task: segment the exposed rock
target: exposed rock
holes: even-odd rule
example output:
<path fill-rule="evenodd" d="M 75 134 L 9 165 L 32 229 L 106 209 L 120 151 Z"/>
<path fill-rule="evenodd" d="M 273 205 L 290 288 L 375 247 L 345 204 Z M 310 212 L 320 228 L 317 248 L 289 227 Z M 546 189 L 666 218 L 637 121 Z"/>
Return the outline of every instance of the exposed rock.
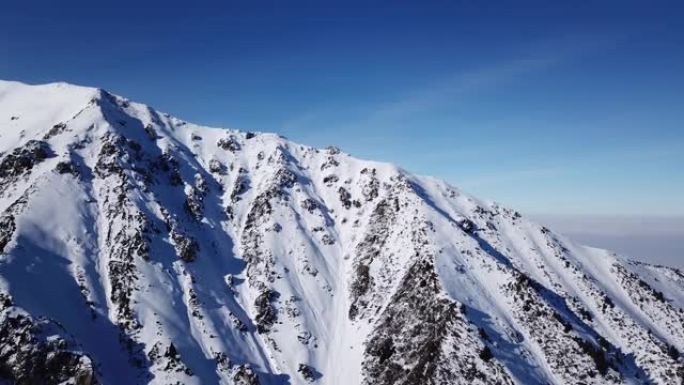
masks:
<path fill-rule="evenodd" d="M 218 140 L 217 145 L 221 148 L 230 151 L 234 153 L 241 150 L 241 146 L 240 144 L 235 137 L 231 135 L 225 138 L 222 138 Z"/>
<path fill-rule="evenodd" d="M 209 168 L 210 172 L 220 175 L 225 175 L 226 173 L 226 169 L 224 165 L 217 159 L 211 159 L 209 162 Z"/>
<path fill-rule="evenodd" d="M 5 156 L 0 163 L 0 183 L 3 183 L 5 179 L 19 176 L 25 173 L 30 172 L 35 165 L 41 162 L 50 155 L 50 148 L 48 144 L 42 141 L 34 140 L 30 140 L 22 147 L 16 148 L 13 152 Z"/>
<path fill-rule="evenodd" d="M 233 324 L 236 329 L 242 332 L 247 332 L 248 328 L 246 324 L 238 318 L 235 314 L 231 313 L 230 314 L 230 318 Z"/>
<path fill-rule="evenodd" d="M 37 322 L 20 310 L 13 307 L 7 307 L 0 313 L 0 379 L 5 379 L 19 385 L 45 384 L 50 385 L 69 384 L 84 385 L 94 385 L 98 384 L 95 374 L 94 365 L 89 357 L 73 350 L 73 346 L 63 338 L 55 333 L 59 331 L 59 327 L 46 320 Z"/>
<path fill-rule="evenodd" d="M 462 218 L 461 220 L 457 222 L 460 228 L 467 233 L 473 233 L 477 228 L 476 224 L 472 221 L 466 218 Z"/>
<path fill-rule="evenodd" d="M 339 177 L 333 174 L 329 175 L 328 175 L 323 178 L 323 183 L 329 185 L 335 183 L 339 181 Z"/>
<path fill-rule="evenodd" d="M 255 300 L 254 303 L 256 310 L 255 322 L 257 326 L 257 331 L 260 333 L 268 332 L 277 319 L 277 312 L 272 303 L 271 302 L 275 297 L 276 293 L 270 289 L 264 289 Z"/>
<path fill-rule="evenodd" d="M 367 232 L 363 239 L 356 247 L 357 256 L 354 266 L 353 279 L 350 286 L 350 295 L 352 302 L 349 311 L 349 318 L 353 320 L 361 309 L 366 307 L 369 301 L 368 294 L 374 284 L 373 279 L 370 273 L 370 265 L 380 254 L 389 235 L 388 228 L 395 217 L 391 206 L 386 200 L 379 202 L 370 218 Z"/>
<path fill-rule="evenodd" d="M 250 185 L 248 176 L 243 174 L 239 174 L 234 184 L 233 189 L 230 196 L 231 202 L 235 203 L 240 200 L 240 196 L 248 190 Z"/>
<path fill-rule="evenodd" d="M 126 153 L 124 146 L 125 141 L 123 137 L 115 135 L 108 135 L 101 138 L 102 143 L 95 168 L 96 175 L 103 179 L 114 174 L 119 174 L 120 177 L 125 178 L 123 174 L 123 160 Z"/>
<path fill-rule="evenodd" d="M 249 366 L 245 365 L 241 365 L 237 367 L 233 376 L 234 385 L 259 385 L 260 383 L 258 378 L 255 372 Z"/>
<path fill-rule="evenodd" d="M 199 252 L 199 245 L 195 239 L 176 230 L 173 230 L 171 235 L 177 255 L 185 262 L 191 262 L 195 260 Z"/>
<path fill-rule="evenodd" d="M 170 342 L 165 348 L 161 342 L 156 342 L 147 354 L 149 361 L 154 365 L 160 368 L 161 371 L 168 373 L 182 373 L 188 376 L 194 375 L 184 362 L 174 344 Z"/>
<path fill-rule="evenodd" d="M 310 342 L 312 338 L 312 334 L 308 331 L 303 331 L 299 333 L 297 337 L 298 341 L 305 345 L 310 343 Z"/>
<path fill-rule="evenodd" d="M 65 174 L 78 175 L 78 170 L 74 164 L 72 162 L 68 161 L 62 161 L 56 164 L 55 171 L 60 174 Z"/>
<path fill-rule="evenodd" d="M 316 378 L 316 371 L 311 366 L 304 364 L 300 363 L 297 370 L 302 376 L 305 380 L 311 382 L 315 380 Z"/>
<path fill-rule="evenodd" d="M 331 245 L 335 243 L 335 238 L 328 234 L 324 234 L 321 239 L 321 242 L 325 245 Z"/>
<path fill-rule="evenodd" d="M 300 205 L 302 208 L 310 213 L 313 213 L 318 207 L 318 203 L 314 200 L 310 198 L 301 201 Z"/>
<path fill-rule="evenodd" d="M 64 122 L 56 124 L 43 136 L 43 140 L 47 140 L 55 136 L 60 134 L 66 130 L 67 126 Z"/>
<path fill-rule="evenodd" d="M 8 294 L 1 291 L 0 292 L 0 312 L 4 311 L 5 310 L 13 305 L 12 297 Z"/>
<path fill-rule="evenodd" d="M 378 197 L 379 193 L 380 183 L 377 177 L 377 170 L 365 168 L 361 172 L 362 176 L 365 176 L 366 183 L 365 181 L 362 191 L 362 194 L 367 201 L 371 201 Z"/>
<path fill-rule="evenodd" d="M 434 267 L 427 257 L 417 256 L 418 260 L 413 264 L 404 277 L 396 293 L 383 313 L 382 317 L 366 344 L 366 358 L 363 363 L 364 377 L 364 384 L 382 385 L 409 384 L 413 385 L 428 384 L 513 384 L 507 373 L 489 357 L 484 358 L 472 349 L 481 346 L 475 336 L 471 335 L 469 326 L 459 313 L 458 304 L 439 294 L 441 289 Z"/>
<path fill-rule="evenodd" d="M 15 220 L 14 216 L 10 214 L 3 214 L 0 218 L 0 254 L 5 252 L 5 248 L 12 238 L 13 234 L 16 229 Z"/>
<path fill-rule="evenodd" d="M 275 178 L 274 181 L 277 186 L 281 188 L 289 188 L 293 187 L 297 180 L 296 174 L 295 174 L 290 170 L 286 168 L 279 168 L 275 174 Z"/>
<path fill-rule="evenodd" d="M 345 208 L 348 209 L 352 206 L 351 195 L 344 187 L 339 187 L 338 192 L 339 198 Z"/>
<path fill-rule="evenodd" d="M 129 163 L 140 156 L 140 148 L 135 144 L 118 135 L 106 135 L 101 138 L 102 143 L 95 168 L 95 174 L 97 178 L 98 194 L 104 199 L 97 201 L 104 216 L 103 224 L 105 232 L 104 243 L 102 252 L 106 259 L 106 263 L 110 288 L 109 296 L 116 309 L 117 322 L 123 329 L 131 331 L 141 327 L 135 316 L 131 305 L 133 292 L 137 289 L 138 272 L 137 261 L 149 259 L 150 241 L 148 236 L 149 224 L 145 216 L 131 199 L 128 194 L 134 182 L 124 170 L 135 168 Z"/>
<path fill-rule="evenodd" d="M 195 186 L 190 188 L 188 192 L 184 203 L 184 207 L 186 211 L 194 220 L 199 222 L 204 216 L 204 199 L 208 192 L 208 186 L 205 180 L 200 174 L 195 174 Z"/>
<path fill-rule="evenodd" d="M 154 141 L 154 140 L 158 139 L 158 136 L 156 131 L 152 125 L 151 124 L 147 124 L 144 128 L 145 132 L 149 139 Z"/>
<path fill-rule="evenodd" d="M 173 186 L 179 186 L 183 184 L 183 181 L 179 169 L 179 164 L 173 155 L 169 152 L 165 152 L 159 156 L 153 166 L 164 172 L 168 173 L 169 183 Z"/>

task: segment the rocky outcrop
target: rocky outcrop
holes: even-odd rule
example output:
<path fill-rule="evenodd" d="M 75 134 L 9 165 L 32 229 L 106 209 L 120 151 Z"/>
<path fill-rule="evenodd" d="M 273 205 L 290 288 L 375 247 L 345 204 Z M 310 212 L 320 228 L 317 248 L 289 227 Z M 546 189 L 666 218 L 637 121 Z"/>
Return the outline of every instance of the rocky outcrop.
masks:
<path fill-rule="evenodd" d="M 356 247 L 357 256 L 354 265 L 354 270 L 350 287 L 350 291 L 351 303 L 348 314 L 350 319 L 355 319 L 358 313 L 367 306 L 370 300 L 369 295 L 374 284 L 374 280 L 370 273 L 370 265 L 382 252 L 389 234 L 389 228 L 394 218 L 394 210 L 387 200 L 383 200 L 377 204 L 369 220 L 369 224 L 368 229 L 364 237 Z"/>
<path fill-rule="evenodd" d="M 444 296 L 430 257 L 416 255 L 416 261 L 407 272 L 388 306 L 383 312 L 365 346 L 365 358 L 363 365 L 365 384 L 413 384 L 514 384 L 505 371 L 497 362 L 481 352 L 488 348 L 475 336 L 462 313 L 460 305 Z"/>
<path fill-rule="evenodd" d="M 520 273 L 514 273 L 514 280 L 506 286 L 514 301 L 513 313 L 521 325 L 545 354 L 546 359 L 552 371 L 566 383 L 571 384 L 619 384 L 623 382 L 618 366 L 622 360 L 621 354 L 596 335 L 591 336 L 602 343 L 596 343 L 577 333 L 576 329 L 583 326 L 575 323 L 567 314 L 563 314 L 563 309 L 556 309 L 545 296 L 551 295 L 545 289 L 525 275 Z"/>
<path fill-rule="evenodd" d="M 136 288 L 135 284 L 138 278 L 137 259 L 145 260 L 149 259 L 150 248 L 148 234 L 148 226 L 146 218 L 127 194 L 133 184 L 131 178 L 132 172 L 128 160 L 138 157 L 138 150 L 123 137 L 116 135 L 109 135 L 102 138 L 102 144 L 94 171 L 101 181 L 99 192 L 101 211 L 105 219 L 104 224 L 106 230 L 103 248 L 107 262 L 107 275 L 110 282 L 110 299 L 116 308 L 118 323 L 128 331 L 140 327 L 132 309 L 131 297 Z"/>
<path fill-rule="evenodd" d="M 7 213 L 0 216 L 0 253 L 4 252 L 5 248 L 10 241 L 16 229 L 15 220 L 14 215 Z"/>
<path fill-rule="evenodd" d="M 237 367 L 233 376 L 233 380 L 235 385 L 259 385 L 260 383 L 258 378 L 255 372 L 248 366 L 244 365 L 241 365 Z"/>
<path fill-rule="evenodd" d="M 81 385 L 98 385 L 94 365 L 89 357 L 75 350 L 75 345 L 63 336 L 59 326 L 47 320 L 35 320 L 21 309 L 8 305 L 9 299 L 5 296 L 0 313 L 0 380 L 4 379 L 18 385 L 31 385 L 35 384 L 56 385 L 68 384 Z"/>
<path fill-rule="evenodd" d="M 42 162 L 52 154 L 49 146 L 46 142 L 38 140 L 29 140 L 22 146 L 15 149 L 0 160 L 0 194 L 14 181 L 19 177 L 30 174 L 33 168 L 38 164 Z"/>
<path fill-rule="evenodd" d="M 219 139 L 216 145 L 224 150 L 225 150 L 233 152 L 233 153 L 239 151 L 241 148 L 241 146 L 237 139 L 233 136 L 227 136 L 229 137 Z"/>

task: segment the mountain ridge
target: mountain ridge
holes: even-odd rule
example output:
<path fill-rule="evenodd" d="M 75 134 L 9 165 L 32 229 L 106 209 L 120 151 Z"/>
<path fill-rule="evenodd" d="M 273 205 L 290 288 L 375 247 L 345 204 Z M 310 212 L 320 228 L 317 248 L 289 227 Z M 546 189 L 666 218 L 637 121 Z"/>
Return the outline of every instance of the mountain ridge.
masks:
<path fill-rule="evenodd" d="M 684 276 L 679 270 L 627 261 L 609 252 L 581 246 L 493 202 L 480 201 L 437 179 L 413 175 L 391 164 L 356 159 L 334 147 L 321 150 L 293 143 L 277 135 L 197 126 L 97 88 L 82 88 L 63 83 L 35 86 L 0 81 L 0 211 L 0 293 L 2 308 L 0 343 L 0 376 L 19 383 L 116 383 L 291 384 L 316 383 L 412 384 L 429 383 L 531 384 L 684 383 Z"/>

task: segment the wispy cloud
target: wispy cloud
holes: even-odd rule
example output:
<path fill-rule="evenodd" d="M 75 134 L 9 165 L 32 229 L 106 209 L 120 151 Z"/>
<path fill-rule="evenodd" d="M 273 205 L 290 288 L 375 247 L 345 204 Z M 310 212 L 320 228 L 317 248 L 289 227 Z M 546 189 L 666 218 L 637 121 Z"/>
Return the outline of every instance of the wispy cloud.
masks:
<path fill-rule="evenodd" d="M 358 130 L 373 127 L 381 128 L 391 126 L 397 122 L 417 114 L 446 106 L 454 106 L 472 96 L 499 87 L 505 86 L 523 77 L 576 59 L 616 44 L 619 38 L 612 36 L 599 37 L 593 36 L 574 36 L 562 38 L 549 39 L 520 47 L 518 54 L 503 60 L 482 65 L 478 68 L 450 73 L 438 80 L 422 86 L 389 96 L 386 100 L 373 104 L 334 106 L 320 106 L 299 113 L 286 120 L 279 126 L 286 131 L 316 128 L 319 134 L 323 131 Z M 342 109 L 347 112 L 348 120 L 341 120 L 339 114 Z"/>
<path fill-rule="evenodd" d="M 455 101 L 458 97 L 463 97 L 490 87 L 509 81 L 519 75 L 548 66 L 552 61 L 548 59 L 518 59 L 501 65 L 454 74 L 422 89 L 415 90 L 400 100 L 387 102 L 378 106 L 363 120 L 367 123 L 400 119 L 415 113 L 422 112 Z"/>
<path fill-rule="evenodd" d="M 503 86 L 523 76 L 547 69 L 560 64 L 570 61 L 612 45 L 616 44 L 618 38 L 606 36 L 602 38 L 592 37 L 578 37 L 555 39 L 538 42 L 525 48 L 516 56 L 497 63 L 491 63 L 471 70 L 456 72 L 448 75 L 438 81 L 407 92 L 393 100 L 387 101 L 367 108 L 368 113 L 360 119 L 345 123 L 344 127 L 351 128 L 359 126 L 379 125 L 392 123 L 415 114 L 423 112 L 446 105 L 451 105 L 470 96 L 499 86 Z"/>

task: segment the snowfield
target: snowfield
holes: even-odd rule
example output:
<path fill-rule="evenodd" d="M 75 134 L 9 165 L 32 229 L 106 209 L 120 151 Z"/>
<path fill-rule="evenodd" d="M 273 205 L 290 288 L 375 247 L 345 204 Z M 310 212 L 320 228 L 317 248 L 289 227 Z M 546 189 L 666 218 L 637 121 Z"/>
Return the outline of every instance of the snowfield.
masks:
<path fill-rule="evenodd" d="M 408 173 L 394 165 L 353 158 L 336 148 L 317 149 L 294 143 L 278 135 L 197 126 L 102 90 L 60 83 L 34 86 L 0 80 L 0 381 L 21 384 L 370 384 L 684 384 L 684 274 L 676 269 L 633 262 L 607 251 L 581 246 L 496 203 L 481 201 L 441 181 Z"/>

